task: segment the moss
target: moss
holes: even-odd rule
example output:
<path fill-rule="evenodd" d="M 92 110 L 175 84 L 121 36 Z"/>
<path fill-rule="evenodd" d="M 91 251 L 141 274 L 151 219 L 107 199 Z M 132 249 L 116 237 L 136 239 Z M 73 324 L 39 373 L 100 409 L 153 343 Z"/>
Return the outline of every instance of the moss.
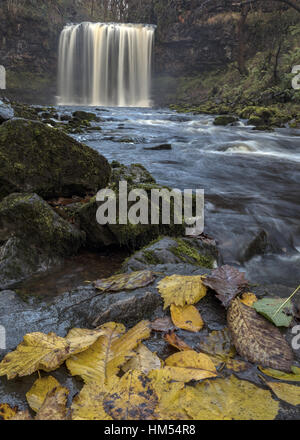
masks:
<path fill-rule="evenodd" d="M 227 115 L 222 115 L 217 117 L 216 117 L 214 121 L 214 125 L 219 126 L 224 126 L 228 125 L 237 121 L 237 118 L 233 116 Z"/>
<path fill-rule="evenodd" d="M 210 256 L 205 255 L 201 255 L 196 249 L 190 246 L 187 242 L 180 238 L 176 238 L 177 246 L 175 246 L 170 249 L 172 253 L 182 260 L 184 262 L 193 264 L 210 269 L 213 269 L 214 265 L 214 258 Z"/>
<path fill-rule="evenodd" d="M 153 251 L 145 249 L 143 252 L 143 257 L 146 262 L 151 265 L 155 265 L 160 264 L 160 260 L 159 259 L 155 254 Z"/>

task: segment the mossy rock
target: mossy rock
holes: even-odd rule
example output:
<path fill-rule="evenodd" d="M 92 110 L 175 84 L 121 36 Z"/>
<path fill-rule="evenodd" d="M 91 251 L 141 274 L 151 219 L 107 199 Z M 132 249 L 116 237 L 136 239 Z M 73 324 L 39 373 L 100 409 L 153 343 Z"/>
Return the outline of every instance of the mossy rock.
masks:
<path fill-rule="evenodd" d="M 229 115 L 222 115 L 217 117 L 216 117 L 214 121 L 214 125 L 219 126 L 225 126 L 233 123 L 237 121 L 238 120 L 236 117 Z"/>
<path fill-rule="evenodd" d="M 85 145 L 78 142 L 61 131 L 39 122 L 20 119 L 15 119 L 4 123 L 0 127 L 0 158 L 1 162 L 0 175 L 0 200 L 9 194 L 15 192 L 34 192 L 45 198 L 60 196 L 84 195 L 88 193 L 95 193 L 106 186 L 109 181 L 111 170 L 107 160 L 94 150 Z"/>
<path fill-rule="evenodd" d="M 73 118 L 78 120 L 81 121 L 85 121 L 92 122 L 92 121 L 96 122 L 100 122 L 100 118 L 95 115 L 94 113 L 90 112 L 81 111 L 77 111 L 73 113 Z"/>

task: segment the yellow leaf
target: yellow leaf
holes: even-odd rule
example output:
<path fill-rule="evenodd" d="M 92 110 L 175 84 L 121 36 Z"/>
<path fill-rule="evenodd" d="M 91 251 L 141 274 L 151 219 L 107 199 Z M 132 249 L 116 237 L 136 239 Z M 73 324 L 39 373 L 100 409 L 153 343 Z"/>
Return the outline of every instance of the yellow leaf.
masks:
<path fill-rule="evenodd" d="M 105 331 L 105 335 L 101 336 L 89 349 L 82 353 L 71 357 L 66 363 L 67 366 L 73 376 L 77 375 L 81 376 L 86 383 L 92 381 L 101 384 L 106 383 L 110 378 L 118 373 L 121 366 L 125 364 L 127 360 L 134 356 L 134 350 L 143 339 L 149 338 L 151 332 L 149 321 L 142 321 L 122 336 L 123 331 L 123 327 L 115 323 L 108 323 L 101 327 Z"/>
<path fill-rule="evenodd" d="M 276 395 L 278 398 L 292 405 L 297 406 L 295 405 L 300 405 L 300 387 L 298 386 L 282 383 L 271 382 L 267 382 L 267 384 L 272 390 Z"/>
<path fill-rule="evenodd" d="M 38 370 L 42 370 L 49 372 L 56 369 L 66 360 L 69 355 L 69 345 L 65 339 L 57 336 L 53 332 L 46 335 L 42 333 L 32 333 L 24 336 L 23 342 L 19 345 L 15 351 L 7 354 L 0 364 L 0 376 L 7 375 L 8 380 L 20 376 L 20 377 L 30 375 Z"/>
<path fill-rule="evenodd" d="M 171 304 L 170 310 L 173 323 L 179 328 L 192 332 L 198 332 L 204 327 L 204 323 L 199 312 L 195 307 L 191 305 L 187 305 L 183 307 L 178 306 Z"/>
<path fill-rule="evenodd" d="M 0 420 L 8 420 L 15 416 L 16 415 L 18 411 L 18 407 L 16 407 L 12 408 L 10 405 L 6 404 L 0 404 Z"/>
<path fill-rule="evenodd" d="M 72 409 L 72 420 L 113 420 L 105 411 L 103 407 L 103 401 L 106 391 L 105 387 L 94 382 L 90 382 L 84 386 L 79 394 L 74 398 L 71 409 Z"/>
<path fill-rule="evenodd" d="M 197 384 L 195 388 L 190 387 L 186 387 L 186 394 L 181 397 L 181 403 L 186 411 L 193 420 L 273 420 L 277 415 L 279 408 L 279 404 L 272 397 L 270 392 L 257 387 L 249 382 L 240 380 L 233 376 L 225 379 L 218 379 Z"/>
<path fill-rule="evenodd" d="M 106 412 L 116 420 L 150 420 L 154 419 L 154 412 L 158 402 L 158 398 L 155 392 L 150 379 L 142 373 L 138 371 L 128 371 L 118 382 L 117 380 L 110 392 L 107 393 L 104 398 L 103 405 Z"/>
<path fill-rule="evenodd" d="M 294 366 L 292 366 L 291 371 L 292 369 L 292 373 L 285 373 L 285 372 L 273 369 L 268 369 L 260 367 L 259 368 L 264 374 L 276 379 L 287 381 L 289 381 L 300 382 L 300 368 L 298 368 Z"/>
<path fill-rule="evenodd" d="M 28 403 L 32 410 L 38 412 L 43 404 L 49 392 L 56 388 L 61 388 L 59 383 L 53 376 L 47 376 L 49 377 L 40 378 L 36 380 L 31 389 L 27 392 L 26 396 Z M 65 393 L 69 391 L 64 388 Z"/>
<path fill-rule="evenodd" d="M 162 362 L 157 355 L 149 350 L 144 344 L 140 344 L 135 351 L 135 355 L 122 367 L 122 371 L 126 372 L 130 370 L 138 370 L 145 374 L 147 374 L 152 370 L 160 369 L 162 365 Z"/>
<path fill-rule="evenodd" d="M 70 344 L 70 354 L 77 354 L 86 350 L 97 341 L 98 338 L 104 334 L 103 328 L 98 328 L 94 330 L 82 329 L 75 328 L 70 330 L 66 337 L 66 341 Z"/>
<path fill-rule="evenodd" d="M 166 367 L 165 368 L 169 373 L 172 379 L 173 380 L 181 382 L 188 382 L 192 380 L 200 380 L 217 376 L 216 368 L 211 360 L 207 355 L 190 350 L 177 353 L 173 355 L 166 359 L 165 363 Z"/>
<path fill-rule="evenodd" d="M 35 418 L 35 420 L 67 420 L 67 407 L 66 409 L 68 394 L 69 394 L 69 390 L 63 387 L 59 386 L 48 393 L 40 409 Z"/>
<path fill-rule="evenodd" d="M 255 294 L 251 293 L 244 293 L 242 296 L 241 300 L 243 304 L 245 304 L 247 306 L 252 307 L 254 303 L 258 301 L 258 300 Z"/>
<path fill-rule="evenodd" d="M 188 276 L 172 275 L 161 280 L 158 284 L 158 289 L 160 293 L 164 300 L 164 310 L 173 303 L 177 306 L 193 305 L 200 301 L 207 293 L 207 289 L 203 283 L 203 277 L 199 276 Z"/>
<path fill-rule="evenodd" d="M 148 270 L 144 270 L 135 272 L 116 275 L 106 279 L 99 280 L 94 283 L 95 287 L 103 292 L 109 291 L 114 292 L 118 292 L 124 290 L 134 290 L 138 288 L 144 287 L 151 284 L 155 281 L 155 277 L 154 273 Z"/>

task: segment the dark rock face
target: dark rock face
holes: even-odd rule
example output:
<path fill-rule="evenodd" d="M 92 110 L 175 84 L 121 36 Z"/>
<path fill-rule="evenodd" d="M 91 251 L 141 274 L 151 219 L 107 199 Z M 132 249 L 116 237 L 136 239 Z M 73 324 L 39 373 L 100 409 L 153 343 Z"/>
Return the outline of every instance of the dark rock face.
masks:
<path fill-rule="evenodd" d="M 14 111 L 12 107 L 8 104 L 6 104 L 2 101 L 0 99 L 0 124 L 4 122 L 13 118 L 14 116 Z"/>
<path fill-rule="evenodd" d="M 107 185 L 110 177 L 110 167 L 106 159 L 94 150 L 74 140 L 62 132 L 35 121 L 15 119 L 0 125 L 0 155 L 1 159 L 0 180 L 0 199 L 13 192 L 35 192 L 41 196 L 47 198 L 58 196 L 84 195 L 89 192 L 94 193 Z"/>
<path fill-rule="evenodd" d="M 2 240 L 0 248 L 0 289 L 5 289 L 34 274 L 48 269 L 63 262 L 64 257 L 75 254 L 85 241 L 85 234 L 63 219 L 55 213 L 45 201 L 35 194 L 12 194 L 0 202 L 0 233 Z"/>
<path fill-rule="evenodd" d="M 143 149 L 146 150 L 152 150 L 156 151 L 167 150 L 172 150 L 172 145 L 170 144 L 163 144 L 156 146 L 147 148 L 147 147 Z"/>

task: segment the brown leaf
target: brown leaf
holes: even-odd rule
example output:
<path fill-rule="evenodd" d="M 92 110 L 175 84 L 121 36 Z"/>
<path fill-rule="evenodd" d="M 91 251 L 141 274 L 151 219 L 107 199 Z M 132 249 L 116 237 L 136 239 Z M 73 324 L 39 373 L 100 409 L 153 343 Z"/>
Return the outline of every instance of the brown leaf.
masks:
<path fill-rule="evenodd" d="M 260 315 L 252 308 L 245 305 L 237 298 L 230 305 L 227 316 L 228 324 L 233 340 L 235 346 L 239 354 L 249 361 L 263 366 L 285 371 L 290 371 L 293 359 L 293 354 L 289 346 L 277 328 Z"/>
<path fill-rule="evenodd" d="M 163 318 L 159 318 L 152 322 L 151 325 L 152 330 L 156 331 L 157 332 L 169 332 L 169 331 L 174 329 L 174 326 L 170 318 L 170 317 L 167 316 Z"/>
<path fill-rule="evenodd" d="M 245 277 L 244 273 L 240 272 L 235 268 L 228 265 L 225 265 L 213 271 L 210 276 L 208 276 L 203 280 L 203 284 L 208 287 L 209 287 L 217 293 L 217 297 L 222 303 L 224 307 L 228 308 L 230 302 L 248 286 L 248 283 Z"/>
<path fill-rule="evenodd" d="M 176 335 L 174 331 L 167 334 L 165 335 L 164 339 L 172 346 L 176 348 L 181 351 L 192 350 L 193 350 L 192 348 Z"/>

